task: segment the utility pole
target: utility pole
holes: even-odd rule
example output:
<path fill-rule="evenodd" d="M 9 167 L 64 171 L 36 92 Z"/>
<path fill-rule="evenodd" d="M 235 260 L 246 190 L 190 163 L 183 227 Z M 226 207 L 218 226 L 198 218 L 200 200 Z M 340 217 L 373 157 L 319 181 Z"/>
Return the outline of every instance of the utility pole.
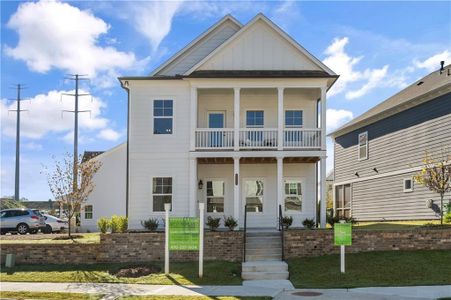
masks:
<path fill-rule="evenodd" d="M 91 95 L 89 93 L 83 94 L 79 94 L 79 80 L 89 80 L 85 75 L 75 74 L 65 78 L 67 79 L 75 81 L 75 90 L 74 94 L 70 94 L 66 93 L 61 95 L 74 96 L 75 101 L 74 110 L 65 110 L 62 112 L 69 112 L 74 113 L 74 139 L 73 162 L 73 191 L 75 192 L 78 187 L 78 114 L 85 112 L 90 112 L 90 110 L 86 110 L 80 111 L 79 108 L 79 97 Z"/>
<path fill-rule="evenodd" d="M 26 111 L 27 110 L 22 110 L 20 105 L 22 100 L 21 97 L 21 90 L 25 88 L 23 84 L 18 84 L 14 87 L 17 91 L 17 98 L 15 99 L 17 104 L 16 109 L 17 110 L 9 110 L 11 111 L 15 111 L 16 113 L 16 144 L 15 167 L 15 189 L 14 200 L 19 201 L 20 199 L 20 194 L 19 196 L 20 188 L 20 118 L 20 114 L 22 111 Z"/>

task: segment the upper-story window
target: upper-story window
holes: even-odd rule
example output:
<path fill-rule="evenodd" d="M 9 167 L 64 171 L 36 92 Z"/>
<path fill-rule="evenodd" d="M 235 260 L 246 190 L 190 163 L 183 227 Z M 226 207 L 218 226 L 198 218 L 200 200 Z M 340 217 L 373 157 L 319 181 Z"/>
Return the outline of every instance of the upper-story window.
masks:
<path fill-rule="evenodd" d="M 259 110 L 257 111 L 247 111 L 246 114 L 246 126 L 249 127 L 263 127 L 264 125 L 264 111 Z"/>
<path fill-rule="evenodd" d="M 302 127 L 303 125 L 303 111 L 301 110 L 286 110 L 285 113 L 285 127 Z"/>
<path fill-rule="evenodd" d="M 153 105 L 154 127 L 154 134 L 172 134 L 173 128 L 173 100 L 154 100 Z"/>
<path fill-rule="evenodd" d="M 363 132 L 358 135 L 358 158 L 359 160 L 363 160 L 368 158 L 368 132 Z"/>

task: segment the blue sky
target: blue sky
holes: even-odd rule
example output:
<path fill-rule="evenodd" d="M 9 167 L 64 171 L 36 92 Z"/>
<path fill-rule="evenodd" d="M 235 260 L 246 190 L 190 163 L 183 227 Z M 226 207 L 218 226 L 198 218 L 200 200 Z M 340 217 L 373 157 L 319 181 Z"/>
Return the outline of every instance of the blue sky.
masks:
<path fill-rule="evenodd" d="M 86 150 L 108 150 L 126 139 L 126 94 L 120 87 L 116 77 L 123 75 L 146 75 L 227 13 L 230 13 L 244 24 L 261 11 L 265 14 L 307 49 L 341 76 L 328 95 L 328 131 L 333 129 L 377 104 L 419 78 L 438 68 L 441 59 L 451 63 L 451 2 L 321 2 L 274 1 L 266 2 L 230 1 L 226 2 L 188 1 L 155 2 L 145 1 L 124 1 L 24 2 L 2 1 L 1 9 L 1 195 L 13 195 L 14 189 L 15 115 L 7 112 L 15 103 L 6 99 L 15 98 L 15 91 L 9 87 L 16 83 L 25 83 L 27 87 L 22 96 L 32 100 L 23 102 L 23 107 L 30 110 L 22 114 L 21 196 L 34 200 L 45 200 L 52 198 L 42 171 L 43 166 L 51 165 L 52 155 L 59 157 L 72 150 L 73 115 L 61 114 L 61 110 L 73 108 L 73 99 L 59 95 L 73 90 L 73 82 L 64 80 L 65 74 L 78 73 L 89 74 L 91 81 L 83 84 L 83 90 L 91 92 L 92 96 L 82 100 L 81 108 L 91 110 L 91 114 L 81 115 L 79 152 Z M 332 167 L 333 150 L 329 140 L 328 169 Z"/>

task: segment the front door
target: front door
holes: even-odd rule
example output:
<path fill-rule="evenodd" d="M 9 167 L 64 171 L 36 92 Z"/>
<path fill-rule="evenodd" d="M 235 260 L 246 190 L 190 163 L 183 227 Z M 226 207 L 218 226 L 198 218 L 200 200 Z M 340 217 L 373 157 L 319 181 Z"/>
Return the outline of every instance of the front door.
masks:
<path fill-rule="evenodd" d="M 225 113 L 221 111 L 216 113 L 216 111 L 214 112 L 209 112 L 208 115 L 208 127 L 212 129 L 219 129 L 224 128 L 225 122 Z M 209 133 L 209 147 L 222 147 L 223 145 L 223 139 L 224 131 L 222 130 L 214 130 Z"/>
<path fill-rule="evenodd" d="M 243 179 L 243 206 L 247 214 L 247 227 L 265 227 L 265 211 L 267 208 L 265 205 L 265 182 L 263 178 L 254 178 L 250 179 Z"/>

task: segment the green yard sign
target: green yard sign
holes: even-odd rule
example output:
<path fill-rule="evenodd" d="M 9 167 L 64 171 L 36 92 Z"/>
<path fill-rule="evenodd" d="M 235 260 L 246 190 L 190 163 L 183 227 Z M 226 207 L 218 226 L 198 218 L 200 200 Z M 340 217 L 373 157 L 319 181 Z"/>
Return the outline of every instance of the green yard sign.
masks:
<path fill-rule="evenodd" d="M 199 218 L 189 217 L 169 217 L 169 250 L 199 250 L 199 232 L 200 223 Z"/>
<path fill-rule="evenodd" d="M 335 223 L 334 226 L 334 241 L 336 246 L 351 246 L 352 244 L 352 224 L 350 223 Z"/>

